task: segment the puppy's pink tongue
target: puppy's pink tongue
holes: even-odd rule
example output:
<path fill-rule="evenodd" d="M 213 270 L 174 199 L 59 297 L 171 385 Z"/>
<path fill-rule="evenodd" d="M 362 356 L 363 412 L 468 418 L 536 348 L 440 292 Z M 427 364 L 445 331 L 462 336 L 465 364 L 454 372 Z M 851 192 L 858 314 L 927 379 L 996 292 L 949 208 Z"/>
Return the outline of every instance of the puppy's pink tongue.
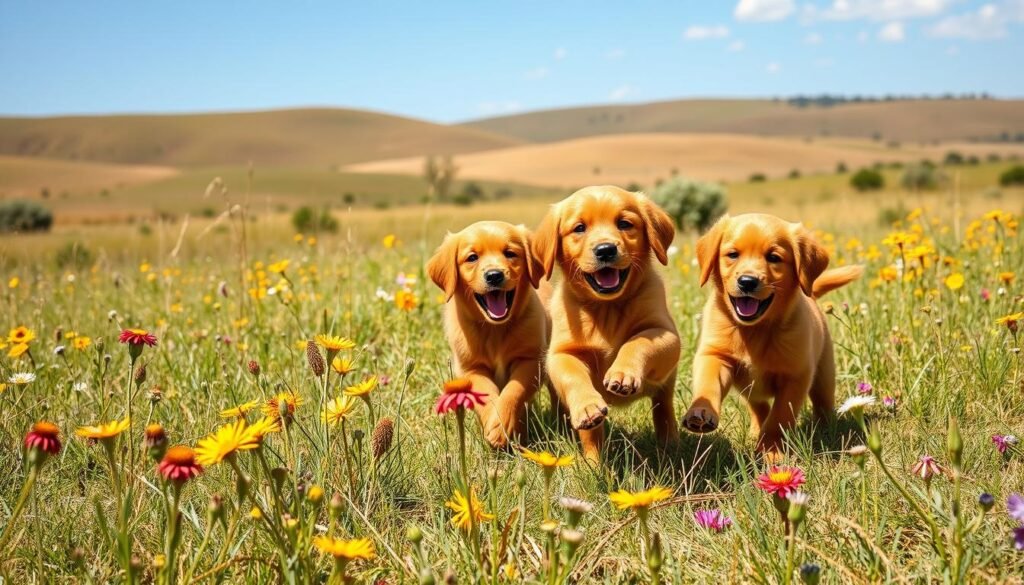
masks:
<path fill-rule="evenodd" d="M 594 273 L 593 274 L 595 280 L 600 287 L 604 289 L 612 289 L 618 286 L 620 281 L 620 270 L 613 268 L 603 268 Z"/>
<path fill-rule="evenodd" d="M 485 302 L 488 312 L 493 318 L 500 319 L 506 316 L 508 309 L 507 297 L 505 291 L 494 291 L 485 294 Z"/>
<path fill-rule="evenodd" d="M 760 304 L 757 299 L 749 297 L 740 297 L 735 299 L 735 306 L 738 314 L 742 317 L 751 317 L 756 314 Z"/>

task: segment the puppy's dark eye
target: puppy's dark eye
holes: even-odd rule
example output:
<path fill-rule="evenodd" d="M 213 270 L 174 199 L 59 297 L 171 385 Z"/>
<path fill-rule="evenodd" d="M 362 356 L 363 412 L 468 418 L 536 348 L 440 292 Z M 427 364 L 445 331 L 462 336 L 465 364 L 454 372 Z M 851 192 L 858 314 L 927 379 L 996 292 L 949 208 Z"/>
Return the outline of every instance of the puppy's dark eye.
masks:
<path fill-rule="evenodd" d="M 777 263 L 782 262 L 782 258 L 777 253 L 771 252 L 766 255 L 767 262 L 772 263 Z"/>
<path fill-rule="evenodd" d="M 579 223 L 574 226 L 573 231 L 575 233 L 584 233 L 586 229 L 586 227 L 583 223 Z"/>
<path fill-rule="evenodd" d="M 727 253 L 726 256 L 731 259 L 738 259 L 740 255 L 740 253 L 739 252 L 734 250 Z"/>
<path fill-rule="evenodd" d="M 466 262 L 472 263 L 477 261 L 478 259 L 478 255 L 474 253 L 472 253 L 466 258 Z"/>
<path fill-rule="evenodd" d="M 633 228 L 633 224 L 629 221 L 624 219 L 620 219 L 617 223 L 618 229 L 625 231 Z"/>
<path fill-rule="evenodd" d="M 505 250 L 503 254 L 508 259 L 512 259 L 517 258 L 517 254 L 514 252 L 510 250 Z"/>

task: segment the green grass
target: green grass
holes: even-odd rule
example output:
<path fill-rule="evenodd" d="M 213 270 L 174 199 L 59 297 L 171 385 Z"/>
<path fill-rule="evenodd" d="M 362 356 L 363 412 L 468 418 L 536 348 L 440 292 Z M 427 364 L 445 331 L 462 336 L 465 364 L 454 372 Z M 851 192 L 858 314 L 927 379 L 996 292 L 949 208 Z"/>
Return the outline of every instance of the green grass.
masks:
<path fill-rule="evenodd" d="M 155 331 L 160 343 L 141 354 L 148 371 L 134 404 L 135 422 L 129 440 L 137 445 L 146 419 L 162 422 L 173 444 L 193 444 L 220 425 L 219 410 L 290 388 L 303 398 L 287 441 L 274 435 L 265 449 L 272 466 L 289 467 L 284 491 L 294 494 L 295 485 L 321 484 L 329 496 L 347 484 L 337 428 L 328 460 L 316 413 L 321 389 L 296 343 L 326 330 L 353 338 L 356 371 L 341 383 L 332 376 L 329 395 L 370 374 L 391 378 L 372 394 L 375 413 L 396 420 L 396 442 L 371 476 L 368 438 L 375 423 L 359 403 L 346 433 L 363 432 L 355 494 L 332 525 L 326 509 L 300 503 L 303 530 L 370 537 L 379 558 L 350 566 L 350 574 L 365 582 L 415 580 L 404 559 L 414 553 L 405 536 L 410 524 L 421 528 L 427 568 L 439 579 L 448 571 L 471 583 L 476 562 L 443 503 L 453 495 L 457 465 L 454 419 L 435 416 L 430 409 L 451 369 L 436 290 L 421 268 L 444 232 L 484 216 L 536 223 L 545 207 L 537 202 L 512 201 L 469 208 L 421 207 L 342 214 L 339 235 L 322 234 L 315 245 L 295 243 L 283 219 L 264 216 L 247 227 L 247 270 L 241 271 L 240 227 L 237 218 L 210 231 L 200 222 L 188 227 L 178 256 L 171 256 L 182 225 L 157 223 L 147 236 L 135 226 L 79 226 L 45 236 L 3 238 L 5 281 L 17 275 L 21 283 L 2 292 L 0 309 L 9 328 L 25 324 L 39 336 L 31 345 L 33 360 L 0 358 L 0 375 L 34 369 L 38 380 L 24 387 L 8 386 L 0 396 L 4 416 L 0 423 L 0 526 L 5 526 L 26 473 L 20 441 L 31 423 L 46 418 L 61 426 L 64 451 L 45 465 L 28 512 L 14 526 L 13 543 L 0 553 L 0 569 L 12 583 L 40 580 L 118 582 L 118 559 L 97 515 L 114 520 L 113 497 L 101 447 L 73 437 L 76 426 L 122 417 L 129 383 L 127 350 L 115 341 L 120 327 L 143 326 Z M 992 434 L 1024 435 L 1020 344 L 995 318 L 1023 309 L 1021 239 L 984 222 L 977 250 L 963 245 L 963 227 L 990 207 L 1019 208 L 1020 193 L 1008 190 L 1001 202 L 964 195 L 967 212 L 957 233 L 947 193 L 907 199 L 907 208 L 926 203 L 920 229 L 940 254 L 957 259 L 951 266 L 933 264 L 914 282 L 878 284 L 875 276 L 894 259 L 871 205 L 894 204 L 896 193 L 843 207 L 838 201 L 809 201 L 804 210 L 819 225 L 834 226 L 834 262 L 868 262 L 867 277 L 825 299 L 836 308 L 828 322 L 836 342 L 839 400 L 854 394 L 857 381 L 870 380 L 879 396 L 896 396 L 896 410 L 872 409 L 868 420 L 882 432 L 885 460 L 899 481 L 918 491 L 925 489 L 908 471 L 921 454 L 931 454 L 948 468 L 944 434 L 949 416 L 959 419 L 965 446 L 961 486 L 964 515 L 974 519 L 980 492 L 993 493 L 998 503 L 962 547 L 971 556 L 963 582 L 1015 582 L 1024 570 L 1024 555 L 1012 549 L 1005 499 L 1024 488 L 1021 451 L 1004 462 L 989 440 Z M 726 400 L 721 430 L 705 437 L 688 435 L 670 452 L 656 450 L 646 402 L 611 413 L 606 466 L 594 470 L 579 460 L 554 474 L 553 493 L 593 501 L 595 510 L 583 518 L 584 537 L 576 563 L 578 582 L 643 582 L 648 579 L 638 524 L 608 504 L 608 491 L 666 485 L 675 496 L 651 513 L 650 524 L 665 546 L 664 578 L 672 582 L 783 582 L 786 541 L 778 514 L 751 481 L 763 468 L 754 455 L 745 408 L 734 397 Z M 798 563 L 818 563 L 825 583 L 946 581 L 923 524 L 871 460 L 866 467 L 867 505 L 862 511 L 856 466 L 842 451 L 864 439 L 848 417 L 815 429 L 806 413 L 790 438 L 788 461 L 805 469 L 812 502 L 795 550 Z M 282 582 L 279 547 L 258 523 L 248 519 L 250 502 L 239 507 L 240 528 L 229 542 L 218 524 L 203 555 L 197 555 L 211 496 L 222 495 L 230 518 L 235 500 L 232 468 L 222 462 L 185 486 L 179 560 L 202 574 L 221 568 L 226 582 Z M 469 416 L 469 470 L 485 505 L 503 524 L 514 511 L 511 563 L 528 583 L 542 579 L 541 472 L 514 453 L 492 453 Z M 683 235 L 664 275 L 671 286 L 670 307 L 684 341 L 675 405 L 681 415 L 691 394 L 690 365 L 700 328 L 696 317 L 706 295 L 697 286 L 692 260 L 692 236 Z M 165 522 L 159 483 L 151 465 L 134 468 L 132 552 L 150 576 Z M 575 437 L 558 423 L 542 391 L 531 412 L 530 447 L 579 456 Z M 260 278 L 255 263 L 287 259 L 291 293 L 250 299 L 244 273 Z M 414 274 L 417 307 L 407 312 L 375 296 L 378 289 L 394 295 L 396 273 Z M 297 582 L 320 582 L 332 566 L 305 545 L 297 547 Z M 51 254 L 63 241 L 84 241 L 93 253 L 93 263 L 55 268 Z M 694 509 L 718 506 L 735 521 L 720 535 L 699 529 L 692 520 Z M 752 186 L 735 200 L 752 203 L 769 192 L 781 204 L 804 180 Z M 270 506 L 269 484 L 253 453 L 241 453 L 238 459 Z M 942 498 L 938 520 L 945 536 L 954 483 L 938 476 L 931 489 Z M 56 335 L 72 331 L 94 339 L 83 352 Z M 952 292 L 942 282 L 953 271 L 965 275 L 965 287 Z M 400 236 L 397 248 L 383 249 L 380 238 L 390 232 Z M 482 530 L 485 554 L 496 541 L 487 523 Z M 233 560 L 218 568 L 216 555 L 224 544 Z M 861 258 L 870 243 L 881 247 L 882 258 Z M 280 287 L 280 278 L 270 273 L 259 288 Z M 997 280 L 1004 270 L 1019 276 L 1007 286 Z M 246 370 L 249 359 L 261 364 L 259 379 Z M 846 249 L 851 237 L 863 241 L 862 249 Z M 69 347 L 62 358 L 52 351 L 59 342 Z M 979 298 L 982 287 L 993 293 L 988 303 Z M 241 188 L 229 177 L 233 198 Z"/>

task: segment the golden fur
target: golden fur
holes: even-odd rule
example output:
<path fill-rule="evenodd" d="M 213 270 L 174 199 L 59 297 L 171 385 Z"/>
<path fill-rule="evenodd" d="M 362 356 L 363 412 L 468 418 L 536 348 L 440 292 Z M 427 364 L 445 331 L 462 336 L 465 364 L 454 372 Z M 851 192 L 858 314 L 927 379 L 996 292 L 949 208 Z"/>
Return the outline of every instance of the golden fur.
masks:
<path fill-rule="evenodd" d="M 533 249 L 549 279 L 557 263 L 564 277 L 556 284 L 548 307 L 552 323 L 551 340 L 545 366 L 554 391 L 574 427 L 578 430 L 585 456 L 592 462 L 599 460 L 604 436 L 603 425 L 610 404 L 623 404 L 644 396 L 652 399 L 655 430 L 661 443 L 673 442 L 678 435 L 672 401 L 680 349 L 678 333 L 667 307 L 665 285 L 652 264 L 652 256 L 665 265 L 675 231 L 669 216 L 645 196 L 609 186 L 583 188 L 552 207 L 533 237 Z M 602 267 L 619 289 L 600 292 L 594 279 Z M 598 245 L 613 245 L 616 253 L 614 261 L 600 261 L 596 254 Z"/>
<path fill-rule="evenodd" d="M 476 410 L 488 442 L 497 449 L 523 434 L 526 405 L 534 396 L 542 380 L 542 358 L 548 338 L 548 320 L 535 290 L 543 276 L 543 269 L 531 253 L 530 236 L 527 228 L 495 221 L 473 223 L 458 233 L 448 235 L 427 264 L 428 275 L 446 294 L 444 326 L 457 374 L 472 380 L 474 390 L 488 394 L 488 402 Z M 480 296 L 512 293 L 512 301 L 502 319 L 493 318 Z M 503 280 L 497 285 L 486 282 L 488 272 L 500 272 Z"/>
<path fill-rule="evenodd" d="M 748 402 L 758 449 L 774 458 L 779 454 L 784 431 L 791 428 L 809 395 L 816 418 L 830 417 L 834 406 L 835 371 L 832 345 L 825 317 L 814 299 L 859 277 L 863 269 L 857 265 L 827 271 L 829 255 L 804 226 L 761 213 L 721 218 L 696 244 L 702 286 L 710 280 L 716 288 L 704 307 L 700 340 L 693 364 L 694 399 L 681 423 L 692 432 L 707 432 L 717 428 L 723 398 L 734 385 Z"/>

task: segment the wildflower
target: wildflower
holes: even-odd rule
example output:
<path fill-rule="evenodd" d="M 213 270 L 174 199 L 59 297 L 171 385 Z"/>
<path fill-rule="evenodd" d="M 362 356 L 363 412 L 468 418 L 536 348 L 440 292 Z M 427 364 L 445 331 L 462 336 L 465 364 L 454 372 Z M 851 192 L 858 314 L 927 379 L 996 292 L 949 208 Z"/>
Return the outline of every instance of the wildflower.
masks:
<path fill-rule="evenodd" d="M 326 370 L 326 365 L 324 359 L 319 350 L 315 342 L 309 340 L 306 345 L 306 352 L 307 360 L 311 370 L 315 376 L 319 377 L 323 376 Z"/>
<path fill-rule="evenodd" d="M 1003 283 L 1008 285 L 1015 280 L 1015 272 L 1004 272 L 1006 271 L 998 273 L 998 279 Z"/>
<path fill-rule="evenodd" d="M 866 381 L 862 381 L 857 384 L 856 388 L 858 393 L 862 395 L 867 394 L 871 394 L 873 390 L 873 385 Z"/>
<path fill-rule="evenodd" d="M 8 283 L 8 287 L 11 289 L 15 289 L 19 286 L 20 282 L 20 281 L 19 277 L 15 276 L 9 279 Z"/>
<path fill-rule="evenodd" d="M 1007 509 L 1010 517 L 1020 522 L 1024 522 L 1024 497 L 1018 494 L 1012 494 L 1008 497 L 1007 504 Z"/>
<path fill-rule="evenodd" d="M 805 517 L 805 509 L 810 497 L 807 493 L 798 490 L 788 494 L 787 499 L 790 505 L 789 508 L 788 519 L 795 524 L 801 523 Z"/>
<path fill-rule="evenodd" d="M 401 290 L 396 293 L 394 298 L 395 300 L 396 307 L 406 312 L 414 310 L 418 304 L 418 300 L 415 294 L 409 291 Z"/>
<path fill-rule="evenodd" d="M 354 364 L 352 360 L 336 356 L 331 362 L 332 369 L 338 374 L 343 376 L 346 375 L 354 370 Z"/>
<path fill-rule="evenodd" d="M 322 487 L 318 485 L 312 485 L 306 493 L 306 500 L 315 505 L 319 505 L 322 501 L 324 496 L 324 491 Z"/>
<path fill-rule="evenodd" d="M 9 384 L 21 386 L 26 385 L 36 380 L 36 375 L 31 372 L 19 372 L 11 375 L 8 379 Z"/>
<path fill-rule="evenodd" d="M 30 348 L 28 344 L 23 343 L 19 344 L 13 345 L 7 354 L 9 358 L 14 359 L 20 358 L 20 357 L 28 352 Z"/>
<path fill-rule="evenodd" d="M 259 363 L 255 360 L 250 360 L 247 365 L 248 370 L 252 376 L 259 376 L 260 372 L 260 367 Z"/>
<path fill-rule="evenodd" d="M 559 499 L 559 505 L 567 512 L 567 524 L 571 527 L 576 527 L 584 514 L 589 513 L 593 510 L 593 505 L 589 502 L 580 499 L 569 497 L 563 497 Z"/>
<path fill-rule="evenodd" d="M 963 287 L 965 280 L 963 274 L 959 273 L 953 273 L 946 278 L 944 282 L 946 287 L 953 291 L 958 290 Z"/>
<path fill-rule="evenodd" d="M 1024 312 L 1019 312 L 1007 315 L 1006 315 L 995 320 L 997 325 L 1004 325 L 1013 333 L 1017 332 L 1019 322 L 1024 320 Z"/>
<path fill-rule="evenodd" d="M 292 417 L 297 406 L 302 404 L 302 399 L 292 392 L 281 392 L 269 399 L 261 408 L 262 412 L 268 417 L 277 419 L 282 417 L 282 415 L 289 419 Z"/>
<path fill-rule="evenodd" d="M 313 544 L 321 553 L 330 555 L 336 558 L 342 558 L 348 560 L 352 560 L 361 559 L 370 560 L 375 557 L 375 551 L 373 543 L 370 539 L 366 538 L 347 540 L 325 536 L 318 536 L 313 539 Z"/>
<path fill-rule="evenodd" d="M 316 343 L 330 352 L 337 352 L 343 350 L 348 350 L 355 347 L 355 343 L 351 340 L 347 338 L 336 336 L 332 336 L 324 334 L 317 334 L 315 338 Z"/>
<path fill-rule="evenodd" d="M 566 455 L 560 457 L 545 451 L 537 452 L 523 448 L 521 451 L 522 456 L 526 459 L 545 469 L 545 471 L 552 470 L 556 468 L 571 465 L 574 459 L 573 455 Z"/>
<path fill-rule="evenodd" d="M 392 249 L 397 243 L 397 236 L 393 234 L 389 234 L 384 237 L 382 242 L 385 249 Z"/>
<path fill-rule="evenodd" d="M 1014 445 L 1019 441 L 1014 435 L 993 435 L 991 439 L 1000 454 L 1004 454 Z"/>
<path fill-rule="evenodd" d="M 712 509 L 708 510 L 698 510 L 694 512 L 694 520 L 699 527 L 710 530 L 714 532 L 720 532 L 732 525 L 733 520 L 717 509 Z"/>
<path fill-rule="evenodd" d="M 870 395 L 861 395 L 848 398 L 837 409 L 837 413 L 841 415 L 850 412 L 854 414 L 854 416 L 862 415 L 864 409 L 869 406 L 873 405 L 876 401 L 875 397 Z"/>
<path fill-rule="evenodd" d="M 485 512 L 482 504 L 477 497 L 474 489 L 470 486 L 469 491 L 469 498 L 459 491 L 454 492 L 452 499 L 446 502 L 445 506 L 452 510 L 454 514 L 451 520 L 453 526 L 465 530 L 470 530 L 474 525 L 478 525 L 482 522 L 492 520 L 494 516 Z"/>
<path fill-rule="evenodd" d="M 348 396 L 343 396 L 328 401 L 324 410 L 321 414 L 321 420 L 330 424 L 335 425 L 348 417 L 356 407 L 356 401 L 352 398 Z"/>
<path fill-rule="evenodd" d="M 379 420 L 371 434 L 371 448 L 374 459 L 380 459 L 390 448 L 392 443 L 394 431 L 394 423 L 392 419 L 388 417 L 384 417 Z"/>
<path fill-rule="evenodd" d="M 156 337 L 144 329 L 124 329 L 119 336 L 119 342 L 135 346 L 147 345 L 152 347 L 156 345 L 157 341 Z"/>
<path fill-rule="evenodd" d="M 36 338 L 36 334 L 31 330 L 24 326 L 20 326 L 10 330 L 7 339 L 8 342 L 14 344 L 28 344 Z"/>
<path fill-rule="evenodd" d="M 979 495 L 978 501 L 979 507 L 981 507 L 984 512 L 988 512 L 994 506 L 995 500 L 994 496 L 988 493 L 983 493 Z"/>
<path fill-rule="evenodd" d="M 257 401 L 249 401 L 242 404 L 220 411 L 219 416 L 223 418 L 241 418 L 246 416 L 248 412 L 256 408 L 261 404 Z"/>
<path fill-rule="evenodd" d="M 283 274 L 288 267 L 290 263 L 290 259 L 284 259 L 277 262 L 271 264 L 267 266 L 267 271 L 278 274 Z"/>
<path fill-rule="evenodd" d="M 72 339 L 72 347 L 77 350 L 85 350 L 91 345 L 92 341 L 89 337 L 82 336 L 78 336 Z"/>
<path fill-rule="evenodd" d="M 942 473 L 943 469 L 931 455 L 922 455 L 918 461 L 912 467 L 911 472 L 927 482 L 934 476 Z"/>
<path fill-rule="evenodd" d="M 886 396 L 882 398 L 882 403 L 885 408 L 892 410 L 894 410 L 896 406 L 896 399 L 891 396 Z"/>
<path fill-rule="evenodd" d="M 203 468 L 196 460 L 196 454 L 190 447 L 179 445 L 168 449 L 158 467 L 159 472 L 165 480 L 180 485 L 202 473 Z"/>
<path fill-rule="evenodd" d="M 1013 528 L 1014 545 L 1017 550 L 1024 550 L 1024 526 Z"/>
<path fill-rule="evenodd" d="M 25 437 L 24 442 L 25 447 L 31 451 L 36 450 L 46 455 L 55 455 L 59 453 L 61 449 L 61 443 L 59 437 L 59 430 L 57 426 L 52 423 L 45 421 L 40 421 L 35 423 Z"/>
<path fill-rule="evenodd" d="M 765 474 L 760 475 L 754 484 L 761 490 L 778 498 L 783 499 L 787 498 L 789 494 L 798 490 L 806 481 L 805 475 L 801 469 L 793 466 L 779 465 L 772 465 Z"/>
<path fill-rule="evenodd" d="M 800 566 L 800 578 L 805 585 L 817 585 L 820 581 L 820 574 L 821 570 L 819 565 L 812 563 L 806 563 Z"/>
<path fill-rule="evenodd" d="M 378 380 L 378 376 L 370 376 L 370 377 L 357 384 L 345 388 L 343 392 L 345 396 L 358 397 L 362 397 L 367 395 L 377 386 Z"/>
<path fill-rule="evenodd" d="M 144 432 L 143 446 L 157 462 L 162 458 L 167 448 L 167 436 L 163 426 L 158 423 L 152 423 L 147 425 Z"/>
<path fill-rule="evenodd" d="M 244 420 L 238 420 L 233 423 L 221 426 L 215 432 L 200 440 L 196 450 L 198 464 L 205 466 L 210 466 L 221 462 L 228 458 L 233 457 L 238 451 L 251 450 L 260 446 L 260 438 L 247 429 Z"/>
<path fill-rule="evenodd" d="M 470 410 L 486 403 L 487 395 L 473 390 L 471 381 L 463 377 L 445 382 L 443 392 L 435 404 L 434 410 L 436 414 L 445 414 L 460 409 Z"/>
<path fill-rule="evenodd" d="M 84 438 L 106 442 L 111 441 L 130 427 L 130 419 L 127 417 L 119 421 L 115 420 L 107 423 L 102 423 L 98 425 L 82 426 L 75 431 L 77 435 Z"/>
<path fill-rule="evenodd" d="M 659 486 L 655 486 L 647 490 L 639 492 L 631 492 L 621 489 L 608 495 L 610 500 L 619 510 L 631 509 L 638 510 L 645 510 L 650 508 L 650 506 L 671 496 L 672 492 L 667 488 Z"/>
<path fill-rule="evenodd" d="M 268 434 L 280 432 L 281 430 L 280 420 L 270 417 L 263 417 L 247 427 L 247 431 L 261 444 Z"/>

